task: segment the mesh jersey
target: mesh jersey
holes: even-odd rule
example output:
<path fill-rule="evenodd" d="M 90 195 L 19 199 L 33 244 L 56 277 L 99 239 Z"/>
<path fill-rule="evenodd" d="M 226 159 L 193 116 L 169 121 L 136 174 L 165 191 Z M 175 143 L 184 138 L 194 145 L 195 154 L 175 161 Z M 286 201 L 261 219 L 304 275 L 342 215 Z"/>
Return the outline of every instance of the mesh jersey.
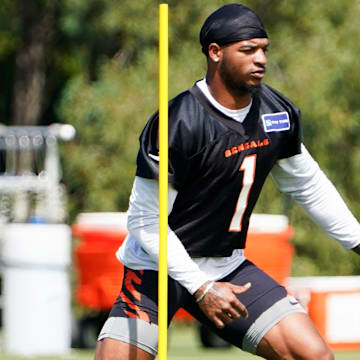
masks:
<path fill-rule="evenodd" d="M 215 108 L 196 85 L 171 100 L 169 104 L 169 180 L 178 192 L 173 208 L 169 216 L 169 226 L 176 234 L 191 257 L 205 257 L 230 256 L 234 249 L 244 248 L 251 214 L 266 178 L 277 160 L 295 155 L 300 153 L 301 136 L 300 125 L 300 112 L 287 98 L 263 83 L 258 93 L 254 94 L 251 109 L 242 124 L 226 116 Z M 140 148 L 137 159 L 137 176 L 158 179 L 158 113 L 155 113 L 147 123 L 140 137 Z"/>

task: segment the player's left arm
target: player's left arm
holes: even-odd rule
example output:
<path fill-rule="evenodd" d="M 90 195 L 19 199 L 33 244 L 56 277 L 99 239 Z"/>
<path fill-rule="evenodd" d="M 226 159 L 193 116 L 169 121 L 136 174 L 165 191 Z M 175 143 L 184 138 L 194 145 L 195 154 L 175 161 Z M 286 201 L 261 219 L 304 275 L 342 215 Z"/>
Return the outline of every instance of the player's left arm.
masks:
<path fill-rule="evenodd" d="M 360 253 L 360 224 L 351 212 L 335 187 L 323 172 L 319 166 L 302 144 L 301 153 L 292 157 L 280 160 L 277 162 L 272 171 L 272 175 L 280 190 L 290 195 L 296 202 L 302 206 L 312 219 L 332 237 L 336 239 L 347 250 L 353 249 L 355 252 Z"/>

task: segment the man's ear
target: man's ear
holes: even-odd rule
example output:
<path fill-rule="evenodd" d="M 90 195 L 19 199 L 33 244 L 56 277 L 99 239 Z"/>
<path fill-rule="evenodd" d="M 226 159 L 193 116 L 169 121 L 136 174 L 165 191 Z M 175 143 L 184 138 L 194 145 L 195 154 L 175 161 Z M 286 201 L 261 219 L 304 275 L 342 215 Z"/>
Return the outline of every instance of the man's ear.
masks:
<path fill-rule="evenodd" d="M 210 43 L 208 47 L 208 55 L 210 60 L 216 63 L 220 61 L 222 56 L 222 48 L 216 43 Z"/>

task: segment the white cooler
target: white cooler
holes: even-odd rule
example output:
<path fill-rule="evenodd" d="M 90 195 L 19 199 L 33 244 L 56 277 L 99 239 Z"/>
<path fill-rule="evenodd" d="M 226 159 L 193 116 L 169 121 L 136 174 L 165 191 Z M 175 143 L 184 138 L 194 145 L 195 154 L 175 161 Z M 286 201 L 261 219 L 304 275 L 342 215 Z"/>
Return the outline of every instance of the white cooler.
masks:
<path fill-rule="evenodd" d="M 31 356 L 42 355 L 64 355 L 70 353 L 71 341 L 71 297 L 69 268 L 71 263 L 71 230 L 69 226 L 61 224 L 11 224 L 4 226 L 2 238 L 3 242 L 2 256 L 3 274 L 4 351 L 11 354 Z"/>

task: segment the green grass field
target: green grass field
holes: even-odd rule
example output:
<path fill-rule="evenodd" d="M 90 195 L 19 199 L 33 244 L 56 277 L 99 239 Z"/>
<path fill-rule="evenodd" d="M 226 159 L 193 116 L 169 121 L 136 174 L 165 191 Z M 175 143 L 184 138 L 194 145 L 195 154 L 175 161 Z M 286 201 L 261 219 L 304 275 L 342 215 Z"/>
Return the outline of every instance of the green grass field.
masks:
<path fill-rule="evenodd" d="M 244 352 L 234 347 L 223 349 L 208 349 L 201 346 L 198 334 L 195 326 L 183 325 L 177 325 L 169 331 L 169 347 L 168 360 L 183 360 L 187 359 L 196 360 L 216 360 L 214 359 L 223 360 L 252 360 L 261 359 L 261 358 Z M 335 360 L 360 360 L 360 350 L 357 352 L 339 352 L 335 354 Z"/>
<path fill-rule="evenodd" d="M 177 324 L 169 330 L 169 345 L 168 360 L 237 360 L 253 360 L 260 359 L 259 357 L 253 356 L 233 347 L 224 349 L 207 349 L 201 346 L 196 327 L 194 325 L 182 324 Z M 27 359 L 52 360 L 93 360 L 94 351 L 90 350 L 73 350 L 69 355 L 62 357 L 20 357 L 12 356 L 0 353 L 0 360 L 23 360 Z M 335 360 L 360 360 L 360 351 L 355 352 L 339 352 L 335 353 Z"/>

